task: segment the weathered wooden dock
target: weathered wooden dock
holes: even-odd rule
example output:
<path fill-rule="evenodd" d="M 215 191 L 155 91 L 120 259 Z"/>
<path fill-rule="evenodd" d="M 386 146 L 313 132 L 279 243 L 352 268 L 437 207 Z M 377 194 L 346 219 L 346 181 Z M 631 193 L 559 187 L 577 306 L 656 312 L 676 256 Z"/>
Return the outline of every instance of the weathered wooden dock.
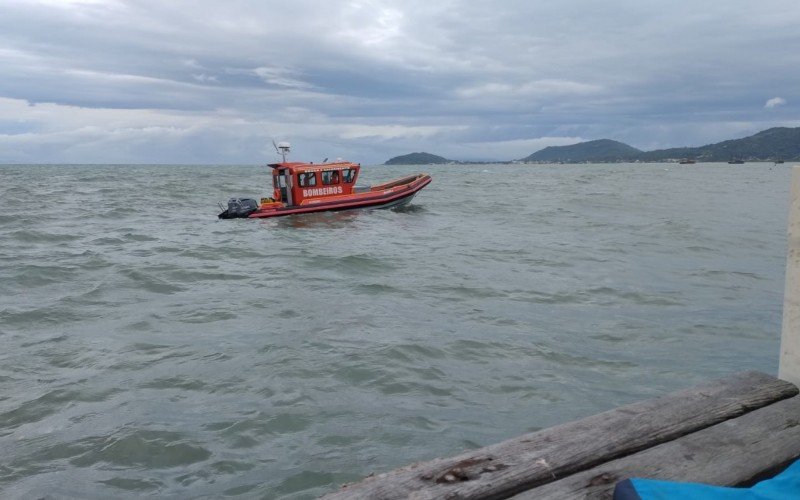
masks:
<path fill-rule="evenodd" d="M 419 463 L 368 478 L 359 483 L 345 486 L 324 498 L 336 499 L 533 499 L 610 498 L 616 482 L 629 477 L 651 477 L 725 485 L 743 485 L 775 473 L 800 455 L 800 397 L 795 385 L 759 372 L 746 372 L 700 386 L 672 393 L 662 397 L 621 407 L 577 421 L 532 433 L 452 457 Z"/>
<path fill-rule="evenodd" d="M 787 260 L 779 375 L 780 379 L 760 372 L 745 372 L 658 398 L 629 405 L 451 457 L 422 462 L 370 477 L 325 496 L 329 500 L 352 499 L 506 499 L 522 500 L 547 499 L 611 499 L 616 482 L 633 477 L 697 482 L 726 486 L 745 486 L 774 475 L 800 456 L 800 397 L 796 384 L 800 384 L 800 167 L 794 167 L 789 222 L 789 249 Z"/>

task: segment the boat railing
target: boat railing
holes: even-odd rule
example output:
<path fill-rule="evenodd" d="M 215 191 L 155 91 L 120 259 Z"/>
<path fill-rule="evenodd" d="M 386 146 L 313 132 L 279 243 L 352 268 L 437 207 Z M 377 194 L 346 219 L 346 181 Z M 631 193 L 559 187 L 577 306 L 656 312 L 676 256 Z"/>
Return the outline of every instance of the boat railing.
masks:
<path fill-rule="evenodd" d="M 386 183 L 373 186 L 370 189 L 374 191 L 388 189 L 395 187 L 404 185 L 409 184 L 422 177 L 427 174 L 417 174 L 409 176 Z"/>

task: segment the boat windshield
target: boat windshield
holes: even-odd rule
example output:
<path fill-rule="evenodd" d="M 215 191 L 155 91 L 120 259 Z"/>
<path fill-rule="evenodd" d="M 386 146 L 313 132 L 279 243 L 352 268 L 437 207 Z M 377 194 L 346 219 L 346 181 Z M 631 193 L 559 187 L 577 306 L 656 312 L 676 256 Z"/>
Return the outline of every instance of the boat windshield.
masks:
<path fill-rule="evenodd" d="M 316 172 L 304 172 L 298 174 L 298 182 L 301 187 L 312 187 L 316 185 Z"/>
<path fill-rule="evenodd" d="M 335 184 L 339 183 L 339 171 L 322 171 L 322 183 L 326 185 Z"/>

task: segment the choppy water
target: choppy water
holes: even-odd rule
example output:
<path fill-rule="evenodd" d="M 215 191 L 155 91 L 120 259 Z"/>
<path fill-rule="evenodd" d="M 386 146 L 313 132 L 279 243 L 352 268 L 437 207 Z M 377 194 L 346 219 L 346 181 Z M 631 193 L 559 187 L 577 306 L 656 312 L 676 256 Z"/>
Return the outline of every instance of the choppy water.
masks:
<path fill-rule="evenodd" d="M 261 196 L 269 179 L 263 167 L 157 166 L 0 166 L 0 491 L 4 498 L 57 497 L 88 498 L 314 497 L 367 474 L 493 442 L 743 369 L 777 371 L 790 166 L 657 164 L 556 166 L 427 166 L 435 181 L 402 211 L 341 212 L 257 221 L 218 221 L 216 202 L 232 195 Z M 361 172 L 366 181 L 378 181 L 420 170 L 412 167 L 373 167 Z"/>

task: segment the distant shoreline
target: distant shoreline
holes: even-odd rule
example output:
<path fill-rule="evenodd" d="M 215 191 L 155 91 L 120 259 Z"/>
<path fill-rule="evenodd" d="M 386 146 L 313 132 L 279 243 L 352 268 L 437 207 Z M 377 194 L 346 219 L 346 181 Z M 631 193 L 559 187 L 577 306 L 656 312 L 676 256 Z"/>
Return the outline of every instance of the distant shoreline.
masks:
<path fill-rule="evenodd" d="M 698 147 L 683 147 L 657 150 L 646 152 L 617 141 L 606 139 L 594 140 L 566 146 L 553 146 L 547 147 L 523 158 L 514 160 L 492 161 L 485 163 L 506 164 L 516 163 L 527 164 L 545 164 L 618 163 L 670 163 L 684 161 L 697 163 L 756 162 L 770 162 L 774 163 L 800 161 L 800 128 L 774 127 L 744 138 L 725 141 Z M 453 160 L 429 153 L 419 152 L 394 157 L 386 161 L 384 165 L 403 164 L 479 164 L 483 162 Z"/>

